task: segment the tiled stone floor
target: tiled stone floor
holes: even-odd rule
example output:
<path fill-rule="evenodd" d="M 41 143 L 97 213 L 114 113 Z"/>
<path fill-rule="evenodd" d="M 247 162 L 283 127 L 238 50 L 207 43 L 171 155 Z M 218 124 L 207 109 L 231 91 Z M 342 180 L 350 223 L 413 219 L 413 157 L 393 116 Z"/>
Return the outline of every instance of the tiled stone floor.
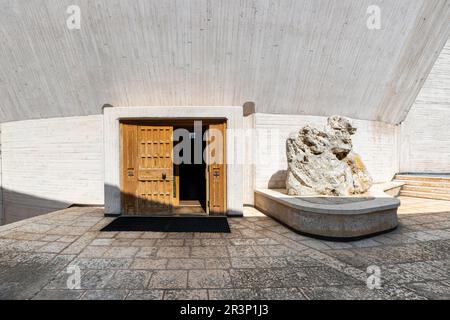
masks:
<path fill-rule="evenodd" d="M 401 198 L 400 227 L 391 233 L 364 240 L 344 243 L 316 240 L 296 234 L 253 209 L 247 208 L 245 218 L 229 219 L 232 232 L 228 234 L 125 232 L 106 233 L 98 231 L 113 219 L 104 217 L 101 208 L 71 208 L 0 227 L 0 299 L 255 299 L 450 299 L 450 202 L 408 198 Z M 381 271 L 381 289 L 367 289 L 367 266 L 377 265 Z M 76 265 L 81 269 L 81 288 L 70 290 L 66 284 L 71 274 L 66 267 Z"/>

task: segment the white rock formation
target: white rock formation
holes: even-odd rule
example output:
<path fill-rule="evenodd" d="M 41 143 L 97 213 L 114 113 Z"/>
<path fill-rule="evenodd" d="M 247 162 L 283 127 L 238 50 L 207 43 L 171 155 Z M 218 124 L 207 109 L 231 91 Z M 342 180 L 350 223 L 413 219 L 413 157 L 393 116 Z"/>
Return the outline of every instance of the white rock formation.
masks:
<path fill-rule="evenodd" d="M 352 145 L 351 136 L 356 132 L 356 128 L 352 126 L 349 120 L 340 116 L 333 116 L 328 118 L 328 122 L 323 131 L 308 125 L 304 127 L 296 134 L 291 134 L 286 143 L 288 166 L 286 185 L 288 194 L 293 195 L 311 196 L 320 195 L 345 196 L 364 193 L 371 187 L 372 181 L 359 155 L 352 151 Z"/>

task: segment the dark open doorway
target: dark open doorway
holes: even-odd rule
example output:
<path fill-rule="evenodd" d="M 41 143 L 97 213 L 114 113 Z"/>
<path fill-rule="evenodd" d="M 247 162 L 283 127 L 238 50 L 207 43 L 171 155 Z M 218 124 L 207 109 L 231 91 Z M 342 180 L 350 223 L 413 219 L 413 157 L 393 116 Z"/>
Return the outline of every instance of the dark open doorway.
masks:
<path fill-rule="evenodd" d="M 179 155 L 188 160 L 178 165 L 174 165 L 174 170 L 176 178 L 178 181 L 178 206 L 175 207 L 175 213 L 186 214 L 204 214 L 207 212 L 206 207 L 206 192 L 207 188 L 206 173 L 206 164 L 203 157 L 203 152 L 206 146 L 206 142 L 203 140 L 203 136 L 208 127 L 203 125 L 200 132 L 200 127 L 195 130 L 193 125 L 181 125 L 179 126 L 174 126 L 174 130 L 179 129 L 185 129 L 189 131 L 190 147 L 190 156 L 186 155 L 181 152 Z M 199 151 L 201 145 L 201 155 L 195 156 L 195 152 Z M 180 141 L 174 142 L 174 147 L 179 143 L 183 143 L 182 138 Z"/>

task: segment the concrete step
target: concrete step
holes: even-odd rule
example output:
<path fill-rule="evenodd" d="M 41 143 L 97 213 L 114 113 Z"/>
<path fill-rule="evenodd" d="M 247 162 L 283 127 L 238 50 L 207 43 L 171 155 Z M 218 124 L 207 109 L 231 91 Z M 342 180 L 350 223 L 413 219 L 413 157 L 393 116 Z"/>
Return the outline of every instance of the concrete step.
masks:
<path fill-rule="evenodd" d="M 395 180 L 399 180 L 408 181 L 412 180 L 413 181 L 418 181 L 437 182 L 450 183 L 450 176 L 442 176 L 428 175 L 430 176 L 424 175 L 410 175 L 398 174 L 395 176 Z"/>
<path fill-rule="evenodd" d="M 414 197 L 419 198 L 423 198 L 439 200 L 449 200 L 450 202 L 450 194 L 432 193 L 424 192 L 404 191 L 403 190 L 400 192 L 400 196 Z"/>
<path fill-rule="evenodd" d="M 431 186 L 433 187 L 428 186 L 414 185 L 404 184 L 406 185 L 403 185 L 401 190 L 404 191 L 422 192 L 429 193 L 448 194 L 450 195 L 450 187 L 448 188 L 437 187 Z"/>
<path fill-rule="evenodd" d="M 430 181 L 426 181 L 406 180 L 402 180 L 396 179 L 392 181 L 399 182 L 401 182 L 405 184 L 405 185 L 418 186 L 431 187 L 442 188 L 446 188 L 450 189 L 450 183 L 440 182 Z"/>

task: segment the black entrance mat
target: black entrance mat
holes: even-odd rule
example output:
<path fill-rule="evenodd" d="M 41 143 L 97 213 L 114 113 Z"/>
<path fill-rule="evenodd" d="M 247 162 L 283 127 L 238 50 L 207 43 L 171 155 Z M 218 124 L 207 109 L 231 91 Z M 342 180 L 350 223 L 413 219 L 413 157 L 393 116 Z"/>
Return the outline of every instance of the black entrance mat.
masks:
<path fill-rule="evenodd" d="M 100 231 L 142 231 L 165 232 L 198 232 L 221 233 L 230 233 L 229 225 L 226 217 L 118 217 Z"/>

